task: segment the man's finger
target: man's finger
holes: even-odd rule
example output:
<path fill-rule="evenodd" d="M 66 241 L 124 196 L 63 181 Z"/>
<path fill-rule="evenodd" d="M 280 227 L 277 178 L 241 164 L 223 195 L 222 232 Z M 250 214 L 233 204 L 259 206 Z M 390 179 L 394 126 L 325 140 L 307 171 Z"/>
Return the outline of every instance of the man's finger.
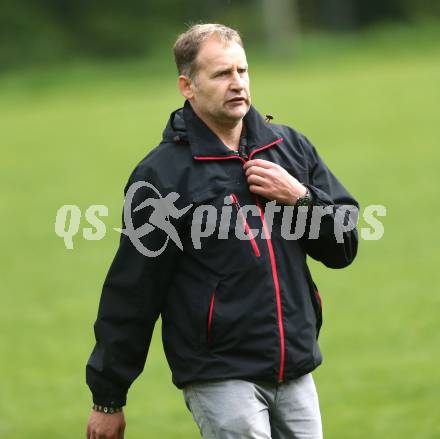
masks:
<path fill-rule="evenodd" d="M 270 199 L 269 197 L 269 193 L 266 189 L 261 186 L 255 185 L 250 185 L 249 188 L 250 192 L 264 197 Z"/>
<path fill-rule="evenodd" d="M 263 186 L 267 184 L 267 182 L 265 178 L 261 176 L 254 174 L 252 174 L 248 176 L 247 179 L 248 184 L 253 185 Z"/>
<path fill-rule="evenodd" d="M 264 168 L 260 166 L 255 165 L 251 167 L 250 167 L 245 171 L 245 175 L 248 176 L 252 174 L 254 174 L 262 176 L 267 176 L 271 175 L 271 170 L 267 168 Z"/>
<path fill-rule="evenodd" d="M 96 437 L 92 428 L 90 425 L 87 425 L 87 429 L 86 434 L 87 439 L 96 439 Z"/>
<path fill-rule="evenodd" d="M 270 161 L 262 159 L 254 159 L 246 162 L 243 167 L 245 170 L 252 166 L 257 166 L 268 169 L 275 167 L 277 165 Z"/>

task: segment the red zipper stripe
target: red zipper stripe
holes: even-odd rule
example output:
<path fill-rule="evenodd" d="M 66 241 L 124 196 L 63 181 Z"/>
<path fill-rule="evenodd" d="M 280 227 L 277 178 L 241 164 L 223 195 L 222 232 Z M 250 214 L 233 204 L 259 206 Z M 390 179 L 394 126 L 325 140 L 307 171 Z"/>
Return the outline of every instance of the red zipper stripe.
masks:
<path fill-rule="evenodd" d="M 263 146 L 252 151 L 251 152 L 249 156 L 249 160 L 251 160 L 255 153 L 259 152 L 283 141 L 283 138 L 280 138 L 271 143 Z"/>
<path fill-rule="evenodd" d="M 256 197 L 256 201 L 259 211 L 268 247 L 274 285 L 277 305 L 277 315 L 280 338 L 280 366 L 278 378 L 279 382 L 283 382 L 284 378 L 285 352 L 285 345 L 284 328 L 282 318 L 282 313 L 281 298 L 277 267 L 273 248 L 262 208 L 257 196 Z M 238 159 L 245 163 L 248 161 L 239 156 L 194 156 L 194 159 L 199 160 L 215 160 Z M 258 152 L 268 148 L 283 141 L 283 137 L 252 151 L 249 156 L 249 161 Z"/>
<path fill-rule="evenodd" d="M 244 163 L 246 163 L 246 160 L 243 158 L 239 156 L 197 156 L 192 157 L 197 160 L 223 160 L 238 159 L 242 161 Z"/>
<path fill-rule="evenodd" d="M 238 159 L 242 161 L 244 163 L 246 163 L 247 159 L 246 161 L 244 158 L 237 155 L 232 155 L 234 156 L 194 156 L 193 158 L 197 160 L 221 160 Z M 268 144 L 258 148 L 252 151 L 251 152 L 248 160 L 251 160 L 255 153 L 259 152 L 283 141 L 283 137 L 278 139 Z"/>
<path fill-rule="evenodd" d="M 241 212 L 241 207 L 235 194 L 231 194 L 230 197 L 238 213 L 239 213 L 243 223 L 245 232 L 249 237 L 249 240 L 256 256 L 260 258 L 261 254 L 255 239 L 252 232 L 242 211 Z"/>
<path fill-rule="evenodd" d="M 264 215 L 263 210 L 259 201 L 256 196 L 256 201 L 259 211 L 268 247 L 271 266 L 276 296 L 277 313 L 278 321 L 278 325 L 280 337 L 280 366 L 278 379 L 281 383 L 284 378 L 285 350 L 285 343 L 281 298 L 279 282 L 278 273 L 275 256 L 272 243 Z"/>
<path fill-rule="evenodd" d="M 215 300 L 215 290 L 214 290 L 211 296 L 208 314 L 208 321 L 207 325 L 208 333 L 208 341 L 211 341 L 211 335 L 212 323 L 213 315 Z"/>

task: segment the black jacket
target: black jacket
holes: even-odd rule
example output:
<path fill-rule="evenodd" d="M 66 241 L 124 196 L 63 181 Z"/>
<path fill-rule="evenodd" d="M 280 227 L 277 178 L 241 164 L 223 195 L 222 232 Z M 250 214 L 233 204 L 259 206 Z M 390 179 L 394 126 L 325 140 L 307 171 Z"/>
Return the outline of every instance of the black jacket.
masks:
<path fill-rule="evenodd" d="M 228 378 L 263 379 L 278 382 L 295 378 L 315 369 L 322 361 L 317 341 L 321 320 L 321 306 L 319 294 L 306 264 L 306 254 L 332 268 L 341 268 L 351 263 L 356 255 L 358 238 L 356 230 L 345 232 L 343 244 L 336 241 L 333 224 L 342 219 L 333 213 L 323 216 L 318 239 L 308 239 L 307 234 L 299 240 L 286 240 L 280 235 L 281 213 L 274 214 L 271 239 L 262 238 L 262 232 L 248 240 L 239 240 L 234 233 L 235 221 L 245 222 L 238 206 L 257 205 L 257 214 L 248 214 L 246 228 L 262 230 L 268 226 L 264 216 L 265 199 L 253 195 L 249 190 L 242 167 L 247 158 L 261 158 L 279 164 L 309 188 L 314 198 L 314 204 L 323 206 L 358 205 L 324 164 L 315 149 L 305 137 L 289 127 L 266 123 L 253 106 L 244 118 L 248 148 L 247 153 L 241 156 L 226 147 L 195 114 L 187 101 L 184 107 L 172 113 L 161 143 L 140 162 L 130 177 L 125 190 L 134 182 L 146 181 L 154 185 L 163 197 L 173 191 L 181 195 L 175 204 L 178 209 L 194 204 L 182 217 L 169 220 L 177 230 L 183 246 L 183 251 L 170 240 L 164 252 L 154 258 L 141 255 L 125 234 L 121 234 L 120 245 L 104 282 L 98 315 L 95 325 L 96 345 L 87 364 L 87 380 L 95 403 L 115 406 L 125 404 L 128 388 L 143 369 L 155 322 L 161 315 L 163 345 L 172 373 L 174 384 L 180 388 L 191 381 Z M 218 230 L 210 236 L 201 239 L 201 248 L 195 248 L 191 239 L 191 223 L 194 211 L 199 205 L 213 205 L 220 211 L 226 205 L 230 204 L 231 224 L 228 239 L 218 239 Z M 157 227 L 140 240 L 149 249 L 160 249 L 167 235 Z M 151 210 L 142 209 L 133 213 L 133 224 L 136 229 L 148 221 Z M 135 193 L 133 208 L 149 197 L 158 198 L 149 188 L 143 187 Z M 210 222 L 217 228 L 220 215 Z"/>

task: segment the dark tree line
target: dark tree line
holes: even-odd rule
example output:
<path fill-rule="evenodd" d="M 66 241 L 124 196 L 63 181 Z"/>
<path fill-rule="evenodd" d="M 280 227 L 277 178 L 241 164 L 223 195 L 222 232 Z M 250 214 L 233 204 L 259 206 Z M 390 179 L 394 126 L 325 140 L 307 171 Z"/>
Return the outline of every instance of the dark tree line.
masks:
<path fill-rule="evenodd" d="M 259 42 L 266 41 L 274 46 L 289 34 L 310 28 L 322 28 L 332 31 L 352 31 L 379 21 L 391 20 L 410 21 L 426 15 L 440 15 L 440 1 L 436 0 L 270 0 L 153 0 L 108 0 L 104 1 L 84 0 L 3 0 L 0 10 L 0 69 L 13 65 L 61 60 L 74 57 L 88 58 L 123 57 L 143 56 L 161 47 L 169 47 L 177 34 L 184 29 L 185 24 L 201 21 L 215 21 L 238 27 L 249 41 Z"/>
<path fill-rule="evenodd" d="M 397 21 L 410 22 L 422 17 L 440 15 L 440 3 L 436 0 L 297 0 L 299 4 L 299 8 L 302 13 L 302 20 L 309 26 L 317 27 L 321 26 L 327 30 L 336 31 L 342 31 L 353 30 L 364 27 L 378 22 L 393 21 Z"/>

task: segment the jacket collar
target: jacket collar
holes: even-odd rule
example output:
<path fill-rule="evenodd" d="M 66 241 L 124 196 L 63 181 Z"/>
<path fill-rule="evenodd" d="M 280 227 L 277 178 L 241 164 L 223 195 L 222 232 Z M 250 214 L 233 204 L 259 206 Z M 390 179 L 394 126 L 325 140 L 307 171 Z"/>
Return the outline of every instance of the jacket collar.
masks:
<path fill-rule="evenodd" d="M 187 137 L 190 144 L 192 157 L 225 157 L 234 155 L 232 150 L 225 146 L 223 143 L 194 112 L 189 101 L 185 101 L 183 109 L 183 117 L 185 124 Z M 280 138 L 265 121 L 255 108 L 251 106 L 248 112 L 243 119 L 246 130 L 246 134 L 249 152 L 273 143 Z"/>

